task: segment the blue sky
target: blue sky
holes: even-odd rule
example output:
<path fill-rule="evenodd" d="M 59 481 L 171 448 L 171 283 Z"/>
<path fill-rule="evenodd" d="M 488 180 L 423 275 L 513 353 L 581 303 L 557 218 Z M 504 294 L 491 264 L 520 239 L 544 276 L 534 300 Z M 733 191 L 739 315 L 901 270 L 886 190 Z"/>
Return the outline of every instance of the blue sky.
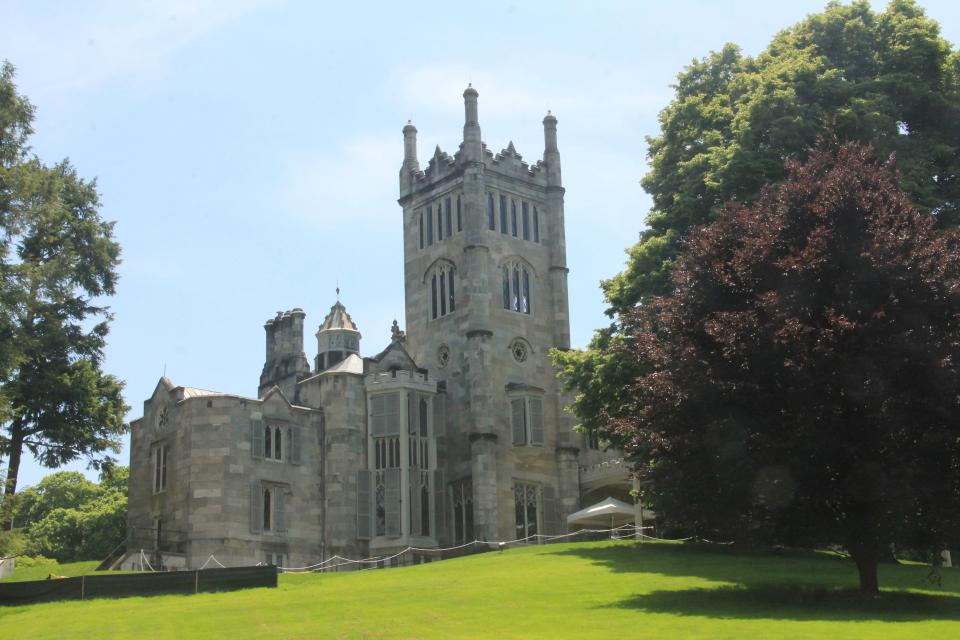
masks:
<path fill-rule="evenodd" d="M 105 219 L 114 220 L 123 258 L 105 369 L 127 381 L 126 397 L 134 419 L 164 370 L 174 383 L 254 396 L 264 355 L 263 322 L 279 310 L 300 306 L 307 312 L 306 350 L 311 361 L 317 347 L 312 335 L 335 299 L 335 286 L 363 334 L 362 354 L 375 354 L 387 344 L 392 319 L 403 321 L 401 210 L 396 203 L 403 125 L 411 118 L 418 128 L 421 165 L 437 146 L 453 154 L 463 133 L 462 91 L 470 81 L 478 89 L 480 122 L 487 147 L 496 152 L 511 141 L 531 164 L 543 153 L 541 118 L 549 108 L 558 118 L 565 189 L 572 342 L 581 348 L 606 320 L 599 282 L 623 269 L 625 248 L 635 241 L 650 202 L 637 182 L 646 170 L 645 136 L 657 133 L 657 113 L 671 100 L 670 84 L 685 64 L 733 41 L 748 53 L 759 53 L 778 31 L 823 8 L 824 1 L 758 2 L 618 2 L 338 3 L 243 0 L 215 2 L 4 2 L 0 3 L 0 57 L 16 65 L 19 89 L 38 107 L 32 147 L 48 164 L 68 156 L 85 178 L 97 177 Z M 960 43 L 960 5 L 953 0 L 922 2 L 950 42 Z M 35 483 L 49 471 L 26 459 L 19 474 L 21 487 Z"/>

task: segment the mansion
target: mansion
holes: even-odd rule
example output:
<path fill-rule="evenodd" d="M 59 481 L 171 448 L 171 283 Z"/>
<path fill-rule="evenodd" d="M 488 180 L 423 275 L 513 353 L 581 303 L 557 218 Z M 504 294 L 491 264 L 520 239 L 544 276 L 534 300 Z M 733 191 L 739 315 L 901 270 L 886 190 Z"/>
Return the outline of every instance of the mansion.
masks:
<path fill-rule="evenodd" d="M 276 315 L 265 323 L 266 353 L 256 398 L 179 386 L 164 377 L 144 404 L 143 416 L 132 423 L 127 554 L 124 564 L 131 564 L 142 551 L 166 568 L 198 568 L 212 555 L 227 566 L 269 563 L 285 566 L 311 565 L 335 554 L 356 558 L 387 554 L 406 547 L 447 547 L 476 539 L 503 540 L 566 532 L 566 516 L 608 495 L 632 502 L 628 475 L 614 452 L 603 452 L 577 431 L 549 352 L 570 347 L 564 207 L 556 118 L 549 113 L 543 120 L 543 159 L 529 165 L 511 144 L 494 155 L 481 140 L 476 89 L 464 91 L 465 115 L 462 143 L 452 156 L 437 148 L 423 169 L 417 157 L 417 129 L 409 122 L 403 129 L 403 158 L 399 179 L 399 201 L 403 217 L 405 332 L 395 322 L 385 347 L 374 356 L 361 357 L 361 331 L 338 299 L 316 330 L 316 354 L 308 359 L 304 344 L 305 313 L 299 307 Z"/>

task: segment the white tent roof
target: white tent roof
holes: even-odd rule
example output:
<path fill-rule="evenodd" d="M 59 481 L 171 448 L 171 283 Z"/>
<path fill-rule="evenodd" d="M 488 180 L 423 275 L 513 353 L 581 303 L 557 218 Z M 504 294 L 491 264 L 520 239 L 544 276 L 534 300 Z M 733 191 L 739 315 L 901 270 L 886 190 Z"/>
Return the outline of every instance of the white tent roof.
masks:
<path fill-rule="evenodd" d="M 621 524 L 635 520 L 635 513 L 634 506 L 613 498 L 609 497 L 602 501 L 567 516 L 567 523 L 581 525 L 596 524 L 600 525 Z M 642 513 L 644 520 L 655 518 L 653 512 L 645 509 Z"/>

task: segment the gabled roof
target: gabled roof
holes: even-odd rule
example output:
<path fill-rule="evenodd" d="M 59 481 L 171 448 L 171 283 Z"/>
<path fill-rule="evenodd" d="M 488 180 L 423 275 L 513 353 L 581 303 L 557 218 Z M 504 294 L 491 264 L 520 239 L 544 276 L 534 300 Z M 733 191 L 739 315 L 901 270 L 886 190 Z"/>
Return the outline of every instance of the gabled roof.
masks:
<path fill-rule="evenodd" d="M 384 360 L 391 356 L 396 361 L 402 362 L 408 370 L 426 374 L 426 369 L 419 367 L 415 361 L 406 350 L 401 341 L 397 340 L 393 340 L 386 348 L 375 356 L 364 358 L 364 360 L 367 364 L 366 371 L 368 373 L 382 369 L 378 366 Z"/>
<path fill-rule="evenodd" d="M 331 307 L 330 311 L 320 326 L 319 331 L 342 329 L 358 332 L 358 328 L 342 304 L 338 301 Z"/>

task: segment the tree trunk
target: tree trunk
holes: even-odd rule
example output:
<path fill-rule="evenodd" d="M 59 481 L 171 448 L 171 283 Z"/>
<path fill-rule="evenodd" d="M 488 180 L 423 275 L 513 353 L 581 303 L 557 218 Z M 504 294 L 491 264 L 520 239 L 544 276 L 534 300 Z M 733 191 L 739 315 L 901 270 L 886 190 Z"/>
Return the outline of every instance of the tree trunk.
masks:
<path fill-rule="evenodd" d="M 16 492 L 18 475 L 24 439 L 22 424 L 16 420 L 11 424 L 10 437 L 10 447 L 8 463 L 7 476 L 4 486 L 2 514 L 0 512 L 0 522 L 4 523 L 4 528 L 13 529 L 12 512 L 13 504 L 12 499 Z"/>
<path fill-rule="evenodd" d="M 871 597 L 879 595 L 878 566 L 885 551 L 889 554 L 889 549 L 880 544 L 875 538 L 872 531 L 864 530 L 862 523 L 861 527 L 854 539 L 847 547 L 850 554 L 856 565 L 859 574 L 860 590 L 862 595 Z"/>
<path fill-rule="evenodd" d="M 861 594 L 867 596 L 875 596 L 879 595 L 878 571 L 879 558 L 861 557 L 854 557 L 857 566 L 859 577 Z"/>

